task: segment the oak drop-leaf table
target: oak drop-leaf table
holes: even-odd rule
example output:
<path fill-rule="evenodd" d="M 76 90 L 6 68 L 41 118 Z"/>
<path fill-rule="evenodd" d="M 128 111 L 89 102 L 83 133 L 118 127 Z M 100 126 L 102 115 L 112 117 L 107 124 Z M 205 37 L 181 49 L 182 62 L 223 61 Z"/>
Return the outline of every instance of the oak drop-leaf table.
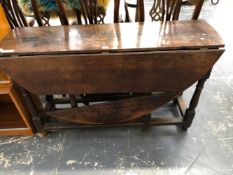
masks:
<path fill-rule="evenodd" d="M 206 22 L 202 20 L 192 21 L 154 22 L 144 23 L 127 23 L 81 26 L 64 26 L 50 27 L 18 28 L 11 31 L 0 44 L 0 69 L 11 77 L 20 90 L 32 117 L 33 122 L 38 132 L 43 132 L 53 126 L 46 121 L 48 117 L 57 119 L 80 126 L 93 125 L 143 124 L 150 125 L 181 125 L 185 130 L 191 125 L 202 89 L 206 80 L 209 76 L 212 68 L 224 51 L 224 43 L 216 31 Z M 178 105 L 182 117 L 162 118 L 151 118 L 148 114 L 172 100 Z M 186 108 L 181 96 L 182 92 L 197 81 L 197 86 L 190 103 Z M 34 97 L 41 95 L 46 95 L 47 104 L 42 108 L 39 99 Z M 70 107 L 57 109 L 57 103 L 70 103 Z M 56 95 L 62 95 L 61 99 L 55 99 Z M 80 103 L 85 104 L 80 107 Z"/>

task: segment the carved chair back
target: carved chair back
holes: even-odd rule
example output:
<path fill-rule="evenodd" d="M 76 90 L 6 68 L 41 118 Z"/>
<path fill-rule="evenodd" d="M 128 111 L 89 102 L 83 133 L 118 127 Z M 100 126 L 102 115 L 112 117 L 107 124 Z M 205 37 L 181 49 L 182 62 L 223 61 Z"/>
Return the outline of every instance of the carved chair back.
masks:
<path fill-rule="evenodd" d="M 174 20 L 178 20 L 180 10 L 181 6 L 182 0 L 154 0 L 153 6 L 149 12 L 150 18 L 151 16 L 152 21 L 165 21 Z"/>
<path fill-rule="evenodd" d="M 163 21 L 178 20 L 182 4 L 182 0 L 154 0 L 153 4 L 149 12 L 150 18 L 151 16 L 152 21 Z M 145 19 L 145 9 L 144 0 L 137 0 L 136 14 L 136 21 L 141 22 L 143 22 Z M 191 20 L 197 20 L 199 16 L 200 12 L 204 2 L 204 0 L 196 0 L 194 4 L 194 9 Z"/>

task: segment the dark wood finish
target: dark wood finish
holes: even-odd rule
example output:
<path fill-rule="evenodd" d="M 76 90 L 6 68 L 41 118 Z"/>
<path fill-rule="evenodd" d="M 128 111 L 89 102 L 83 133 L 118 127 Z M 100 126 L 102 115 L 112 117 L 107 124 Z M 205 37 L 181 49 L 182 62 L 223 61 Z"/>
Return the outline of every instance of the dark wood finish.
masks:
<path fill-rule="evenodd" d="M 131 18 L 130 17 L 128 8 L 132 6 L 130 5 L 132 4 L 130 4 L 125 1 L 124 7 L 125 9 L 125 22 L 131 22 Z M 133 6 L 131 7 L 136 8 L 138 6 L 133 4 Z"/>
<path fill-rule="evenodd" d="M 114 23 L 119 23 L 120 22 L 119 15 L 120 4 L 120 0 L 114 0 Z"/>
<path fill-rule="evenodd" d="M 37 56 L 19 57 L 22 59 L 12 57 L 0 58 L 1 62 L 0 69 L 10 75 L 19 84 L 32 93 L 40 95 L 45 94 L 59 94 L 104 93 L 116 93 L 139 92 L 181 92 L 193 84 L 205 74 L 219 58 L 223 52 L 219 50 L 199 50 L 194 51 L 171 51 L 167 52 L 163 51 L 159 52 L 124 53 L 106 54 L 93 54 L 73 55 L 51 56 Z"/>
<path fill-rule="evenodd" d="M 211 48 L 216 48 L 223 47 L 224 45 L 223 41 L 214 29 L 206 22 L 202 20 L 196 21 L 183 21 L 144 23 L 107 24 L 103 25 L 81 26 L 48 27 L 44 28 L 29 28 L 15 29 L 4 38 L 0 45 L 4 52 L 0 52 L 1 55 L 28 55 L 70 53 L 92 53 L 132 51 L 148 51 L 167 50 L 188 49 Z M 130 36 L 128 31 L 131 31 Z M 54 43 L 60 43 L 55 45 Z"/>
<path fill-rule="evenodd" d="M 164 93 L 160 94 L 139 97 L 122 100 L 111 102 L 89 106 L 78 108 L 65 110 L 61 110 L 52 112 L 48 112 L 47 115 L 56 118 L 69 122 L 87 124 L 99 124 L 116 123 L 125 122 L 139 118 L 144 115 L 148 114 L 153 111 L 157 108 L 175 98 L 175 94 L 169 93 Z"/>
<path fill-rule="evenodd" d="M 60 105 L 63 104 L 71 104 L 72 107 L 72 105 L 71 100 L 77 105 L 78 103 L 82 103 L 86 105 L 93 102 L 103 102 L 120 100 L 125 99 L 136 97 L 139 97 L 144 95 L 148 95 L 150 93 L 108 93 L 102 94 L 86 94 L 72 95 L 75 100 L 70 99 L 72 98 L 66 95 L 65 97 L 61 98 L 60 97 L 56 98 L 53 97 L 52 100 L 49 100 L 49 95 L 46 96 L 46 101 L 49 102 L 47 109 L 50 110 L 55 110 L 54 106 L 53 108 L 49 107 L 51 103 L 53 107 L 54 104 Z"/>
<path fill-rule="evenodd" d="M 191 126 L 193 120 L 196 112 L 195 110 L 198 104 L 199 99 L 203 88 L 206 81 L 209 77 L 211 72 L 211 69 L 204 77 L 199 80 L 196 86 L 196 88 L 193 96 L 192 97 L 191 101 L 189 105 L 189 108 L 187 108 L 184 116 L 184 120 L 185 124 L 184 124 L 183 128 L 186 129 Z"/>
<path fill-rule="evenodd" d="M 155 126 L 170 125 L 182 125 L 183 123 L 182 119 L 179 117 L 165 118 L 166 117 L 162 118 L 158 118 L 152 119 L 151 118 L 150 125 Z"/>
<path fill-rule="evenodd" d="M 58 11 L 62 25 L 69 25 L 69 22 L 65 12 L 65 9 L 64 8 L 61 0 L 56 0 L 57 5 L 59 9 L 59 11 Z"/>
<path fill-rule="evenodd" d="M 197 2 L 196 2 L 194 11 L 192 15 L 192 19 L 195 20 L 197 20 L 199 17 L 202 7 L 204 3 L 204 0 L 197 0 Z"/>
<path fill-rule="evenodd" d="M 68 123 L 64 122 L 54 123 L 46 123 L 44 127 L 46 131 L 54 131 L 64 129 L 74 129 L 78 128 L 95 127 L 109 127 L 126 126 L 144 126 L 144 123 L 139 121 L 135 121 L 135 122 L 120 123 L 108 124 L 97 124 L 93 125 L 79 124 Z M 184 122 L 183 122 L 182 118 L 178 117 L 174 117 L 170 118 L 169 117 L 166 117 L 162 118 L 152 118 L 150 121 L 150 125 L 153 126 L 173 125 L 183 125 Z"/>
<path fill-rule="evenodd" d="M 135 8 L 136 10 L 135 17 L 135 21 L 138 22 L 144 22 L 145 18 L 144 7 L 144 0 L 125 0 L 124 4 L 125 10 L 126 15 L 125 22 L 131 22 L 130 15 L 129 17 L 129 12 L 128 8 Z"/>
<path fill-rule="evenodd" d="M 144 0 L 137 0 L 138 8 L 136 10 L 136 22 L 144 22 L 145 18 L 144 5 Z"/>
<path fill-rule="evenodd" d="M 25 106 L 26 106 L 28 110 L 31 115 L 32 121 L 37 132 L 42 133 L 44 133 L 44 130 L 42 126 L 41 121 L 40 114 L 39 114 L 37 109 L 34 104 L 32 99 L 31 98 L 30 93 L 29 93 L 24 89 L 19 86 L 19 89 L 21 93 L 23 100 L 24 98 Z"/>
<path fill-rule="evenodd" d="M 37 21 L 38 25 L 39 26 L 43 26 L 43 21 L 42 23 L 41 15 L 39 11 L 37 1 L 36 0 L 32 0 L 32 6 L 36 21 Z"/>
<path fill-rule="evenodd" d="M 55 109 L 55 104 L 57 104 L 55 101 L 54 96 L 52 95 L 46 95 L 46 97 L 45 98 L 47 103 L 46 104 L 46 109 L 47 111 L 51 111 Z M 69 100 L 70 102 L 70 99 Z"/>
<path fill-rule="evenodd" d="M 56 14 L 59 18 L 62 26 L 63 25 L 69 25 L 68 17 L 66 13 L 71 14 L 73 14 L 73 17 L 75 16 L 74 14 L 76 14 L 77 20 L 77 24 L 83 24 L 82 20 L 84 20 L 86 25 L 87 24 L 91 24 L 104 23 L 104 19 L 106 14 L 106 10 L 105 7 L 99 7 L 98 4 L 97 0 L 86 0 L 84 1 L 80 0 L 79 3 L 81 3 L 81 9 L 69 9 L 67 12 L 66 9 L 62 6 L 66 3 L 60 0 L 56 0 L 56 5 L 57 3 L 58 10 L 50 11 L 45 11 L 42 7 L 41 9 L 41 5 L 39 1 L 32 1 L 32 7 L 34 15 L 34 17 L 36 20 L 38 24 L 38 26 L 50 26 L 50 23 L 51 13 Z M 16 21 L 14 16 L 12 18 L 7 20 L 11 23 L 13 19 L 13 24 L 11 28 L 28 26 L 27 23 L 23 25 L 21 21 L 25 22 L 25 18 L 22 14 L 21 10 L 18 5 L 18 1 L 12 0 L 8 0 L 10 1 L 2 2 L 6 7 L 11 9 L 13 14 L 13 16 L 15 13 L 17 17 L 21 17 L 20 20 Z M 114 22 L 118 22 L 119 20 L 119 4 L 120 4 L 119 0 L 115 0 L 114 3 Z M 49 102 L 52 103 L 47 105 L 50 110 L 54 109 L 55 103 L 51 101 Z M 6 9 L 5 11 L 6 15 L 11 17 L 11 13 Z M 10 8 L 12 3 L 14 8 Z M 70 98 L 71 103 L 73 101 L 72 98 Z M 75 96 L 71 94 L 70 97 Z M 89 102 L 85 102 L 86 105 Z M 74 103 L 71 104 L 74 106 Z M 34 19 L 33 21 L 32 23 L 34 23 Z"/>
<path fill-rule="evenodd" d="M 143 122 L 144 122 L 143 130 L 145 131 L 149 131 L 149 130 L 151 126 L 151 113 L 144 115 L 144 117 L 141 117 Z"/>
<path fill-rule="evenodd" d="M 47 95 L 47 101 L 51 101 L 50 106 L 47 105 L 45 115 L 70 122 L 86 124 L 104 124 L 130 122 L 141 123 L 148 126 L 153 125 L 178 124 L 186 128 L 190 126 L 193 119 L 200 94 L 206 78 L 205 76 L 225 50 L 220 48 L 225 45 L 220 37 L 212 27 L 203 21 L 188 21 L 172 22 L 139 23 L 131 24 L 120 24 L 81 26 L 49 27 L 33 29 L 17 29 L 8 34 L 1 44 L 0 69 L 9 74 L 20 87 L 27 106 L 33 117 L 33 121 L 38 131 L 43 132 L 41 121 L 42 115 L 36 107 L 31 97 L 31 93 L 38 95 Z M 175 98 L 199 79 L 198 85 L 190 104 L 183 118 L 171 119 L 151 119 L 147 115 L 161 105 Z M 72 105 L 70 109 L 56 110 L 53 94 L 75 94 L 67 96 Z M 102 96 L 102 100 L 108 96 L 110 100 L 103 104 L 92 105 L 89 99 L 97 98 L 98 94 Z M 90 106 L 77 107 L 79 101 Z M 181 103 L 180 108 L 181 114 L 185 113 Z M 52 43 L 61 43 L 53 48 Z M 121 93 L 126 94 L 125 98 Z"/>
<path fill-rule="evenodd" d="M 75 95 L 69 95 L 70 99 L 69 97 L 70 100 L 71 106 L 73 108 L 77 107 L 77 105 Z"/>

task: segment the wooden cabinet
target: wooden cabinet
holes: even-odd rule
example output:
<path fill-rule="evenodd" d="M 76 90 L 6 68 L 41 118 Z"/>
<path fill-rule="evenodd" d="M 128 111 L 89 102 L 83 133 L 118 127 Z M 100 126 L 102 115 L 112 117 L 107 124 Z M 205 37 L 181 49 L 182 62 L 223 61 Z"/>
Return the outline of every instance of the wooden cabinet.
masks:
<path fill-rule="evenodd" d="M 28 113 L 24 106 L 20 96 L 16 89 L 9 78 L 0 72 L 0 135 L 32 135 L 33 133 L 32 126 L 29 117 Z"/>

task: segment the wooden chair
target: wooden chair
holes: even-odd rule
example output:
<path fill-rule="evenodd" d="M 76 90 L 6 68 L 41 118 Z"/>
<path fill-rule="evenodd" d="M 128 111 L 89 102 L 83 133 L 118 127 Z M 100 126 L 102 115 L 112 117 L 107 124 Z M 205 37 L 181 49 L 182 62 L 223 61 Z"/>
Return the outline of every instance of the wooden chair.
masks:
<path fill-rule="evenodd" d="M 149 13 L 150 16 L 152 21 L 163 21 L 178 20 L 182 3 L 182 0 L 154 0 L 154 2 Z M 143 22 L 145 19 L 145 13 L 144 4 L 144 0 L 125 0 L 125 12 L 126 16 L 125 20 L 126 22 L 130 22 L 131 20 L 129 16 L 128 6 L 129 7 L 137 8 L 136 9 L 136 14 L 135 21 L 138 22 Z M 194 9 L 191 19 L 195 20 L 198 19 L 200 12 L 204 2 L 204 0 L 196 0 L 194 3 L 193 1 Z"/>

